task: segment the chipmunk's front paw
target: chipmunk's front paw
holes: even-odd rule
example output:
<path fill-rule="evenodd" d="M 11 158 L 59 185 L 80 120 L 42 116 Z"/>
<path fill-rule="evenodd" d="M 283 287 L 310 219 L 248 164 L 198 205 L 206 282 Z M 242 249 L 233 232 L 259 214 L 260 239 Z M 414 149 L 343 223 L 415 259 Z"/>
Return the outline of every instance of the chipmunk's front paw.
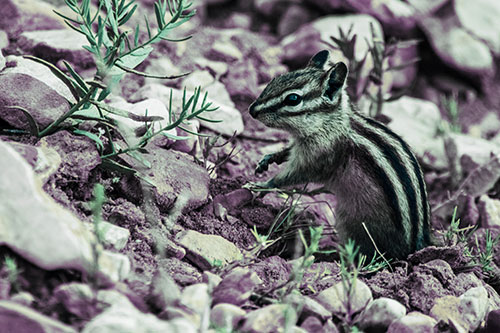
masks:
<path fill-rule="evenodd" d="M 270 159 L 271 159 L 273 155 L 271 154 L 266 154 L 261 160 L 256 168 L 255 173 L 256 175 L 264 172 L 267 171 L 270 163 Z"/>
<path fill-rule="evenodd" d="M 248 189 L 252 191 L 258 191 L 275 188 L 275 186 L 273 181 L 272 179 L 266 182 L 249 182 L 242 186 L 244 188 Z"/>

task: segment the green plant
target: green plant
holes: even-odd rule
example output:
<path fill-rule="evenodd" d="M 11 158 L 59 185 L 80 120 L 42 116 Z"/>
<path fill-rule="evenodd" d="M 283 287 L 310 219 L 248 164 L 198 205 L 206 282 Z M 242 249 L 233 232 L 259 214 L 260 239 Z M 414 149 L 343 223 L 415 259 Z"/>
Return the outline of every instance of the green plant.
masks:
<path fill-rule="evenodd" d="M 12 290 L 16 291 L 20 291 L 19 276 L 21 274 L 21 270 L 19 269 L 15 260 L 15 259 L 9 256 L 5 256 L 4 261 L 4 268 L 7 275 L 7 280 L 10 284 Z"/>
<path fill-rule="evenodd" d="M 458 98 L 456 93 L 452 93 L 449 97 L 443 96 L 441 98 L 441 105 L 444 110 L 448 115 L 449 119 L 449 128 L 452 132 L 457 133 L 462 133 L 462 128 L 460 124 L 459 117 L 460 111 L 458 103 Z M 447 125 L 442 125 L 443 128 Z M 445 131 L 447 129 L 441 129 Z"/>
<path fill-rule="evenodd" d="M 453 211 L 452 218 L 450 222 L 450 225 L 446 231 L 443 235 L 443 239 L 446 246 L 451 246 L 455 245 L 459 243 L 467 244 L 469 237 L 474 233 L 477 228 L 476 226 L 470 226 L 462 228 L 459 227 L 460 223 L 460 218 L 457 217 L 457 206 L 455 206 Z"/>
<path fill-rule="evenodd" d="M 387 66 L 388 59 L 394 56 L 398 49 L 411 47 L 419 42 L 416 40 L 398 41 L 394 39 L 385 42 L 377 36 L 373 24 L 370 24 L 372 42 L 366 40 L 368 47 L 368 52 L 360 58 L 356 55 L 355 48 L 357 36 L 352 34 L 354 25 L 351 25 L 347 33 L 339 27 L 339 38 L 332 36 L 330 37 L 334 44 L 326 43 L 330 47 L 341 51 L 345 58 L 349 60 L 349 72 L 347 80 L 347 91 L 351 99 L 356 103 L 360 100 L 362 96 L 366 96 L 371 102 L 370 109 L 370 115 L 375 117 L 380 115 L 382 111 L 383 103 L 396 100 L 404 95 L 407 91 L 409 87 L 394 93 L 387 97 L 383 93 L 383 82 L 384 74 L 391 71 L 397 71 L 409 66 L 418 61 L 418 57 L 402 64 L 393 66 Z M 366 81 L 363 77 L 363 71 L 369 53 L 372 59 L 373 65 L 369 72 Z M 376 86 L 376 94 L 372 95 L 370 91 L 370 85 Z"/>
<path fill-rule="evenodd" d="M 485 230 L 485 244 L 484 251 L 480 251 L 479 241 L 476 234 L 475 240 L 477 252 L 478 256 L 477 255 L 477 260 L 484 274 L 490 275 L 495 270 L 491 264 L 494 258 L 496 248 L 500 240 L 500 233 L 493 239 L 489 230 Z"/>
<path fill-rule="evenodd" d="M 70 75 L 64 73 L 49 62 L 32 56 L 24 56 L 46 66 L 68 87 L 75 99 L 74 103 L 69 101 L 70 110 L 43 129 L 39 129 L 37 123 L 27 110 L 17 106 L 10 107 L 22 111 L 27 118 L 31 134 L 38 137 L 49 135 L 61 129 L 71 130 L 74 134 L 87 136 L 95 142 L 105 166 L 125 172 L 135 173 L 135 170 L 120 164 L 113 158 L 126 153 L 147 167 L 149 163 L 142 155 L 144 148 L 153 137 L 160 134 L 176 140 L 186 139 L 188 137 L 169 134 L 169 130 L 176 128 L 192 133 L 183 127 L 183 123 L 195 118 L 205 121 L 215 121 L 203 117 L 202 113 L 216 110 L 207 99 L 207 93 L 203 95 L 198 87 L 189 98 L 185 89 L 182 99 L 181 111 L 176 114 L 173 110 L 171 93 L 165 125 L 155 130 L 151 124 L 166 119 L 158 116 L 148 116 L 146 109 L 143 117 L 107 105 L 104 100 L 118 84 L 126 73 L 163 79 L 168 79 L 180 77 L 155 76 L 140 72 L 134 69 L 148 57 L 154 49 L 152 45 L 163 40 L 174 42 L 184 41 L 191 36 L 175 40 L 168 37 L 172 30 L 189 20 L 196 13 L 191 8 L 192 4 L 182 0 L 157 0 L 154 5 L 157 29 L 153 29 L 145 16 L 145 24 L 147 34 L 141 33 L 139 23 L 130 31 L 126 25 L 137 9 L 134 0 L 99 0 L 97 10 L 92 11 L 91 0 L 65 0 L 66 4 L 76 17 L 74 18 L 58 13 L 65 21 L 68 26 L 86 37 L 88 44 L 82 47 L 94 56 L 97 69 L 94 79 L 86 81 L 68 62 L 62 61 Z M 136 133 L 124 133 L 114 116 L 127 118 L 144 123 L 142 134 L 138 139 L 130 140 Z M 78 125 L 85 121 L 97 121 L 96 131 L 79 130 Z M 118 135 L 126 142 L 126 147 L 120 147 L 115 139 Z"/>

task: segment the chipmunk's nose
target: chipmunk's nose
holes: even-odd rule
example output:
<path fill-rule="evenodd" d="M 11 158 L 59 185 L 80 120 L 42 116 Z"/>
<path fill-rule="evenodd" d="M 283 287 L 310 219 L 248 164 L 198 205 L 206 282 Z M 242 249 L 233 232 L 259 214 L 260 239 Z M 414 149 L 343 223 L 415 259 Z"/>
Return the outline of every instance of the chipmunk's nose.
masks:
<path fill-rule="evenodd" d="M 258 113 L 255 109 L 255 103 L 252 103 L 249 107 L 249 111 L 250 115 L 254 118 L 256 118 L 256 117 Z"/>

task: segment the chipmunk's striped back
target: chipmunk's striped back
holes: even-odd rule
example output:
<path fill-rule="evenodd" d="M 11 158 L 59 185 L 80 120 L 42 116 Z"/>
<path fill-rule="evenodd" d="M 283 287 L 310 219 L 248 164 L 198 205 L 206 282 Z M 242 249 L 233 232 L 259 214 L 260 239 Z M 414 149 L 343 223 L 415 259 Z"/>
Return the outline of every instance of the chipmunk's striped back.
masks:
<path fill-rule="evenodd" d="M 266 169 L 268 163 L 288 160 L 286 168 L 266 184 L 274 187 L 287 186 L 310 182 L 322 183 L 337 195 L 337 227 L 341 240 L 354 239 L 364 253 L 371 255 L 374 250 L 370 235 L 380 250 L 392 257 L 401 258 L 429 244 L 429 209 L 425 185 L 420 167 L 408 144 L 384 125 L 359 113 L 350 102 L 344 87 L 348 69 L 342 62 L 325 71 L 323 67 L 328 58 L 328 51 L 322 51 L 312 58 L 308 66 L 304 69 L 285 74 L 272 81 L 250 108 L 250 114 L 270 127 L 283 128 L 294 136 L 294 143 L 284 151 L 272 156 L 266 156 L 259 166 L 258 172 Z M 362 225 L 362 221 L 367 226 L 370 237 Z"/>

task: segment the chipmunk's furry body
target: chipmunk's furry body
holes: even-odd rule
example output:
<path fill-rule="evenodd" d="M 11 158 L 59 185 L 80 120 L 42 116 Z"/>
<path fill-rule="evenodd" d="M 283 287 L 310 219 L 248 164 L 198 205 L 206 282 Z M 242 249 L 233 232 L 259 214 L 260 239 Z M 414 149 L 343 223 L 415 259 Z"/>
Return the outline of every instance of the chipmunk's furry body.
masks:
<path fill-rule="evenodd" d="M 292 134 L 294 140 L 291 146 L 276 154 L 266 155 L 257 168 L 256 173 L 264 172 L 270 163 L 288 162 L 280 173 L 265 184 L 270 187 L 283 187 L 311 182 L 323 184 L 337 196 L 337 230 L 342 241 L 352 238 L 365 254 L 372 255 L 375 248 L 361 222 L 365 223 L 379 250 L 394 258 L 401 258 L 429 244 L 429 209 L 424 181 L 418 162 L 406 143 L 397 135 L 381 123 L 360 114 L 350 102 L 344 87 L 348 68 L 341 62 L 326 70 L 322 67 L 328 62 L 329 53 L 323 50 L 313 57 L 306 68 L 287 73 L 272 80 L 255 102 L 249 107 L 251 115 L 270 127 L 283 129 Z"/>

